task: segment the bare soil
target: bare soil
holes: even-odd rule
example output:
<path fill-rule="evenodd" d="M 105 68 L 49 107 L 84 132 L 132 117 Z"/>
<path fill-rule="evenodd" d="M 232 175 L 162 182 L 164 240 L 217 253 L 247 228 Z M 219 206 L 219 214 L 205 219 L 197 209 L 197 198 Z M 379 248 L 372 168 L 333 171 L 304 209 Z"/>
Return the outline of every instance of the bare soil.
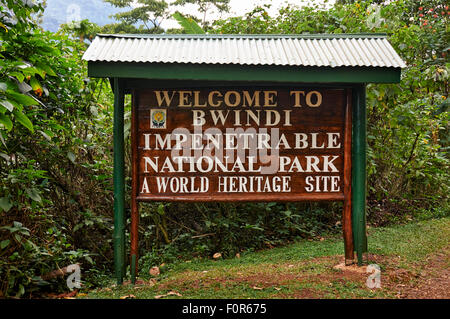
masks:
<path fill-rule="evenodd" d="M 450 250 L 449 248 L 428 258 L 426 263 L 423 266 L 420 272 L 406 285 L 397 285 L 398 293 L 399 298 L 416 299 L 450 299 Z M 399 274 L 396 276 L 400 277 L 405 274 Z"/>

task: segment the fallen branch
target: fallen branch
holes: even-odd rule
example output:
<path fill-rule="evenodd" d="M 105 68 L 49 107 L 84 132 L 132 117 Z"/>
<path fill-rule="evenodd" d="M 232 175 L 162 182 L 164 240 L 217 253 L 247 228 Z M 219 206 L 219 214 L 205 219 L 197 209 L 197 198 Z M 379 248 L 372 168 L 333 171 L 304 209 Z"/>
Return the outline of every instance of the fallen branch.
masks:
<path fill-rule="evenodd" d="M 215 235 L 215 233 L 207 233 L 205 234 L 193 236 L 190 238 L 200 238 L 204 237 L 211 236 Z"/>

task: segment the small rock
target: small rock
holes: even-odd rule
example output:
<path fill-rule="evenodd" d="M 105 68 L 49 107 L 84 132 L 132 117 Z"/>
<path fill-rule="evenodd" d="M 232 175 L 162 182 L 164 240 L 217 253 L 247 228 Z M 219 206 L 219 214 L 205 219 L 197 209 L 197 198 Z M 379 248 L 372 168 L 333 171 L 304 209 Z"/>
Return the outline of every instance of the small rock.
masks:
<path fill-rule="evenodd" d="M 175 291 L 171 291 L 166 294 L 162 295 L 158 295 L 153 298 L 157 299 L 161 299 L 160 298 L 172 295 L 175 295 L 181 297 L 183 296 L 179 293 Z"/>
<path fill-rule="evenodd" d="M 155 277 L 159 275 L 160 274 L 160 270 L 159 267 L 155 266 L 151 268 L 149 272 L 150 274 L 151 275 Z"/>

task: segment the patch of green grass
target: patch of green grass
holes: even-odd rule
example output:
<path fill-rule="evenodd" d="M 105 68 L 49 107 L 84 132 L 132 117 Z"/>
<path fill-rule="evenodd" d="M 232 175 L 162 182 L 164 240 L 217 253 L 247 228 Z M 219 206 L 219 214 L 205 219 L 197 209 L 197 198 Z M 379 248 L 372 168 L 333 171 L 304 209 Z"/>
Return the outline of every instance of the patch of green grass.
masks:
<path fill-rule="evenodd" d="M 213 261 L 198 259 L 187 262 L 168 265 L 158 278 L 157 284 L 152 287 L 148 285 L 136 286 L 128 285 L 90 291 L 85 298 L 118 298 L 128 295 L 133 295 L 137 298 L 152 298 L 174 291 L 183 296 L 167 295 L 162 298 L 200 298 L 204 299 L 227 298 L 382 298 L 394 298 L 396 293 L 385 288 L 372 290 L 365 286 L 365 273 L 355 277 L 345 278 L 340 271 L 332 268 L 342 259 L 344 248 L 342 238 L 334 237 L 319 241 L 300 241 L 291 245 L 258 252 L 245 253 L 239 258 Z M 396 266 L 407 268 L 412 264 L 423 263 L 430 254 L 435 253 L 448 246 L 448 238 L 450 238 L 450 218 L 442 218 L 386 228 L 369 229 L 369 253 L 379 255 L 392 256 L 403 262 Z"/>
<path fill-rule="evenodd" d="M 431 253 L 439 251 L 449 244 L 450 232 L 450 218 L 436 219 L 403 225 L 384 228 L 373 229 L 369 231 L 368 243 L 369 245 L 369 252 L 377 254 L 393 255 L 398 256 L 408 262 L 419 262 L 425 259 Z"/>
<path fill-rule="evenodd" d="M 327 286 L 322 286 L 321 288 L 324 292 L 324 298 L 331 299 L 349 299 L 372 298 L 384 298 L 391 297 L 387 291 L 382 289 L 369 289 L 365 287 L 364 283 L 351 281 L 347 280 L 335 280 L 330 282 Z"/>

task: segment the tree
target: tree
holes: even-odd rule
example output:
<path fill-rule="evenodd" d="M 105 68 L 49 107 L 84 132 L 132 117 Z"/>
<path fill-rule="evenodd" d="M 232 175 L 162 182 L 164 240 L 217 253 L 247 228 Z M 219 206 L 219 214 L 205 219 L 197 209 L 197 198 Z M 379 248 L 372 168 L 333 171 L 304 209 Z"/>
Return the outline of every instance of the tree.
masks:
<path fill-rule="evenodd" d="M 204 34 L 205 32 L 196 22 L 193 18 L 182 15 L 180 12 L 175 12 L 177 13 L 173 14 L 173 18 L 177 20 L 177 21 L 183 29 L 182 29 L 184 33 L 189 34 Z"/>
<path fill-rule="evenodd" d="M 150 33 L 158 33 L 162 31 L 160 27 L 161 22 L 166 18 L 168 14 L 167 10 L 168 6 L 167 2 L 163 0 L 103 0 L 106 2 L 111 3 L 114 7 L 123 8 L 131 7 L 137 2 L 138 6 L 133 8 L 129 11 L 119 13 L 114 15 L 113 17 L 124 24 L 132 25 L 137 23 L 142 22 Z"/>
<path fill-rule="evenodd" d="M 138 28 L 133 25 L 128 24 L 124 22 L 119 22 L 121 23 L 115 23 L 107 24 L 101 27 L 101 29 L 100 33 L 109 34 L 148 34 L 149 32 L 146 27 L 142 25 Z"/>
<path fill-rule="evenodd" d="M 193 4 L 197 5 L 199 8 L 199 12 L 203 13 L 202 25 L 204 28 L 206 24 L 206 20 L 207 12 L 214 8 L 216 8 L 220 13 L 224 12 L 228 12 L 230 9 L 229 4 L 230 0 L 176 0 L 173 5 L 178 5 Z"/>
<path fill-rule="evenodd" d="M 100 28 L 96 23 L 91 22 L 87 19 L 79 21 L 73 21 L 67 24 L 62 24 L 60 27 L 62 31 L 71 34 L 78 39 L 82 44 L 87 38 L 90 42 L 100 30 Z"/>

